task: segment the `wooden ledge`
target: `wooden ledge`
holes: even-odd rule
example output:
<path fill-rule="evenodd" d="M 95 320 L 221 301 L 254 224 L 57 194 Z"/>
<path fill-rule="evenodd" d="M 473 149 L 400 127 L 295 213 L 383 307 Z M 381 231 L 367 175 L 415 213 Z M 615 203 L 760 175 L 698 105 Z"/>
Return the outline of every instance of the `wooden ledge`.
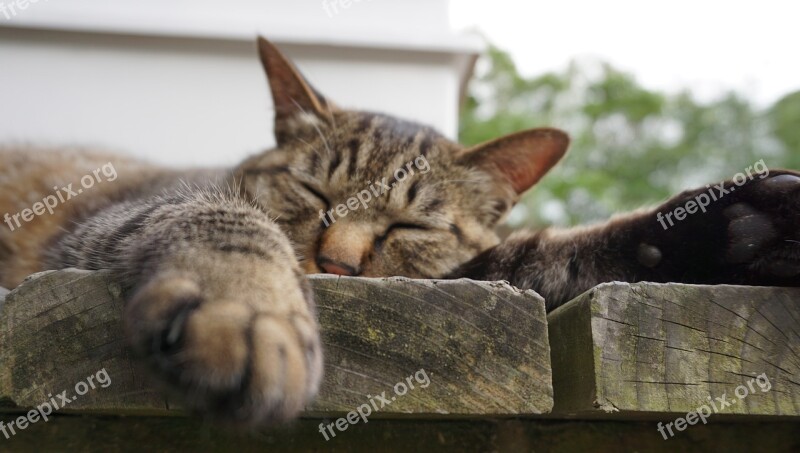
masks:
<path fill-rule="evenodd" d="M 796 417 L 800 415 L 800 288 L 764 288 L 733 286 L 704 286 L 642 283 L 638 284 L 611 283 L 600 285 L 548 315 L 554 381 L 555 415 L 575 417 L 597 417 L 618 419 L 655 417 L 665 419 L 665 413 L 688 413 L 703 405 L 716 405 L 717 414 Z M 726 406 L 718 400 L 722 396 L 731 404 Z M 747 383 L 758 376 L 762 376 L 759 382 Z"/>
<path fill-rule="evenodd" d="M 318 399 L 307 409 L 306 416 L 322 417 L 349 412 L 368 401 L 368 395 L 380 394 L 424 368 L 431 386 L 415 389 L 374 415 L 391 419 L 405 415 L 424 420 L 438 415 L 476 418 L 546 414 L 552 418 L 668 419 L 716 403 L 712 418 L 797 418 L 800 410 L 800 288 L 773 288 L 611 283 L 598 286 L 545 317 L 543 300 L 531 291 L 522 292 L 502 283 L 314 276 L 311 280 L 316 293 L 326 355 L 326 375 Z M 37 274 L 0 301 L 0 401 L 13 410 L 34 406 L 105 367 L 113 382 L 109 388 L 92 391 L 70 404 L 70 410 L 88 413 L 165 415 L 178 413 L 175 402 L 168 402 L 128 354 L 120 331 L 121 291 L 106 272 L 64 271 Z M 732 404 L 723 407 L 716 399 L 725 396 Z M 739 399 L 736 388 L 748 394 Z"/>
<path fill-rule="evenodd" d="M 542 298 L 530 291 L 520 291 L 506 284 L 460 280 L 452 281 L 356 278 L 316 276 L 311 279 L 316 295 L 326 357 L 325 378 L 318 398 L 308 410 L 308 415 L 349 412 L 368 401 L 368 395 L 391 393 L 392 387 L 423 368 L 430 380 L 429 387 L 415 389 L 374 415 L 381 418 L 400 414 L 495 415 L 520 415 L 549 413 L 553 405 L 546 315 Z M 48 394 L 57 394 L 105 368 L 113 383 L 107 388 L 93 390 L 69 404 L 70 412 L 122 414 L 131 413 L 157 415 L 176 413 L 174 403 L 167 402 L 125 349 L 120 318 L 122 309 L 121 290 L 105 272 L 67 270 L 37 274 L 7 295 L 0 316 L 0 397 L 10 409 L 32 407 L 48 400 Z"/>

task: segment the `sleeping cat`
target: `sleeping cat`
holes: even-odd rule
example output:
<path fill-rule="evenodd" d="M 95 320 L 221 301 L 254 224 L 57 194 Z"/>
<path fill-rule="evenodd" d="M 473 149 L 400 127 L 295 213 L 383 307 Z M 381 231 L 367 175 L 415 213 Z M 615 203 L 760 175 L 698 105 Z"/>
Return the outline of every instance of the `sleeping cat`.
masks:
<path fill-rule="evenodd" d="M 375 276 L 503 278 L 544 293 L 551 308 L 595 284 L 609 279 L 673 281 L 743 281 L 750 283 L 796 283 L 797 253 L 796 234 L 800 177 L 786 172 L 762 181 L 753 181 L 705 214 L 661 232 L 648 210 L 587 230 L 537 233 L 500 243 L 493 230 L 523 193 L 537 182 L 565 154 L 570 140 L 556 129 L 532 129 L 466 149 L 425 126 L 382 115 L 341 109 L 314 90 L 272 44 L 260 38 L 257 45 L 274 100 L 277 148 L 251 157 L 233 169 L 179 172 L 120 157 L 82 150 L 0 149 L 0 213 L 18 213 L 96 169 L 113 164 L 116 176 L 64 201 L 58 208 L 13 229 L 0 225 L 0 286 L 14 287 L 32 272 L 58 268 L 112 269 L 127 289 L 123 322 L 133 351 L 194 410 L 254 426 L 295 416 L 316 393 L 322 372 L 322 358 L 313 298 L 304 274 L 324 272 L 342 275 Z M 368 204 L 348 203 L 358 193 L 378 187 Z M 423 160 L 431 171 L 415 172 L 409 163 Z M 688 192 L 667 203 L 667 209 L 693 195 Z"/>

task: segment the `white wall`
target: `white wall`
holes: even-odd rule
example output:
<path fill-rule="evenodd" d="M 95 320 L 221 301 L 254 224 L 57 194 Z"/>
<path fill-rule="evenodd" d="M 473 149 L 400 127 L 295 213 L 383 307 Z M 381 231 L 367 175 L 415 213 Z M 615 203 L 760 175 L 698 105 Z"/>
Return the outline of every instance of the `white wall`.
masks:
<path fill-rule="evenodd" d="M 21 141 L 49 144 L 85 144 L 110 147 L 164 163 L 179 165 L 230 165 L 273 144 L 269 92 L 255 52 L 254 36 L 260 32 L 282 47 L 317 88 L 343 106 L 387 112 L 434 125 L 452 138 L 456 134 L 460 92 L 481 45 L 475 38 L 455 35 L 448 30 L 447 0 L 361 0 L 344 9 L 339 1 L 338 13 L 324 11 L 321 0 L 280 1 L 274 0 L 193 1 L 165 0 L 39 0 L 9 19 L 0 14 L 0 142 Z"/>

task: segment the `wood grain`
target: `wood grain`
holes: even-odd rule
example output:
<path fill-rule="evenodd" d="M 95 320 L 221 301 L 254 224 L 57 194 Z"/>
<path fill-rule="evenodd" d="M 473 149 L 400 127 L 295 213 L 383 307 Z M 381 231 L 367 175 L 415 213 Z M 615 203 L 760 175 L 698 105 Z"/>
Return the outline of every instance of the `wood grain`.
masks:
<path fill-rule="evenodd" d="M 326 370 L 321 392 L 307 414 L 351 412 L 377 394 L 394 395 L 394 385 L 411 377 L 416 388 L 397 398 L 375 416 L 404 414 L 497 415 L 539 414 L 548 412 L 553 405 L 544 301 L 532 291 L 523 292 L 502 283 L 475 282 L 468 280 L 450 281 L 332 277 L 319 276 L 311 279 L 316 295 L 326 357 Z M 68 410 L 86 412 L 168 414 L 177 404 L 164 398 L 151 378 L 129 356 L 121 330 L 122 292 L 107 273 L 69 270 L 38 274 L 7 295 L 0 317 L 0 399 L 21 407 L 33 407 L 65 389 L 71 391 L 76 383 L 104 368 L 112 380 L 111 387 L 94 389 L 67 405 Z M 431 383 L 425 389 L 412 377 L 422 369 Z"/>
<path fill-rule="evenodd" d="M 555 414 L 571 416 L 601 416 L 623 419 L 626 414 L 688 413 L 703 405 L 715 406 L 714 413 L 800 417 L 800 289 L 727 286 L 704 286 L 642 283 L 637 284 L 609 283 L 597 287 L 551 313 L 548 318 L 553 359 Z M 732 403 L 726 407 L 716 398 L 723 398 Z M 753 379 L 759 376 L 763 386 Z"/>

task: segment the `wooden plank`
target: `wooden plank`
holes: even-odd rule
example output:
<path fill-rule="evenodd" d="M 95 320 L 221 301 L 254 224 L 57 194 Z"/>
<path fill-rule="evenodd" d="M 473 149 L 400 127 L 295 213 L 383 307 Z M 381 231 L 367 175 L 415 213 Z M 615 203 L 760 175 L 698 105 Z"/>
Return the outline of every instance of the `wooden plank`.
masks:
<path fill-rule="evenodd" d="M 652 422 L 585 421 L 513 419 L 408 420 L 378 419 L 352 426 L 326 441 L 319 431 L 319 424 L 334 421 L 314 418 L 300 420 L 287 427 L 252 433 L 232 432 L 194 418 L 174 417 L 79 417 L 55 416 L 45 423 L 39 421 L 6 440 L 0 433 L 0 447 L 3 451 L 26 452 L 95 451 L 99 452 L 120 451 L 218 452 L 259 453 L 276 451 L 305 452 L 520 452 L 555 453 L 602 452 L 747 452 L 794 453 L 800 450 L 800 439 L 797 423 L 785 422 L 760 423 L 745 421 L 738 423 L 710 423 L 695 426 L 667 440 L 663 439 Z M 10 423 L 13 417 L 0 415 L 0 422 Z"/>
<path fill-rule="evenodd" d="M 615 282 L 598 286 L 548 315 L 552 351 L 555 407 L 553 413 L 562 416 L 586 416 L 619 418 L 652 416 L 661 413 L 685 414 L 706 405 L 715 414 L 725 414 L 800 417 L 800 288 L 765 288 L 730 286 L 704 286 L 648 283 L 628 284 Z"/>
<path fill-rule="evenodd" d="M 318 276 L 311 279 L 316 295 L 326 357 L 325 378 L 318 397 L 307 413 L 350 412 L 369 401 L 369 395 L 394 394 L 393 386 L 423 369 L 431 384 L 425 388 L 417 387 L 379 412 L 377 416 L 400 414 L 542 414 L 553 408 L 546 318 L 543 299 L 531 291 L 523 292 L 502 283 L 460 281 L 410 280 L 401 278 L 375 279 Z M 122 307 L 121 290 L 106 273 L 69 270 L 39 274 L 6 296 L 5 306 L 0 314 L 0 398 L 22 407 L 32 407 L 104 368 L 113 382 L 108 388 L 92 390 L 69 404 L 70 411 L 163 414 L 176 404 L 165 400 L 145 373 L 131 359 L 125 347 L 120 320 Z"/>

